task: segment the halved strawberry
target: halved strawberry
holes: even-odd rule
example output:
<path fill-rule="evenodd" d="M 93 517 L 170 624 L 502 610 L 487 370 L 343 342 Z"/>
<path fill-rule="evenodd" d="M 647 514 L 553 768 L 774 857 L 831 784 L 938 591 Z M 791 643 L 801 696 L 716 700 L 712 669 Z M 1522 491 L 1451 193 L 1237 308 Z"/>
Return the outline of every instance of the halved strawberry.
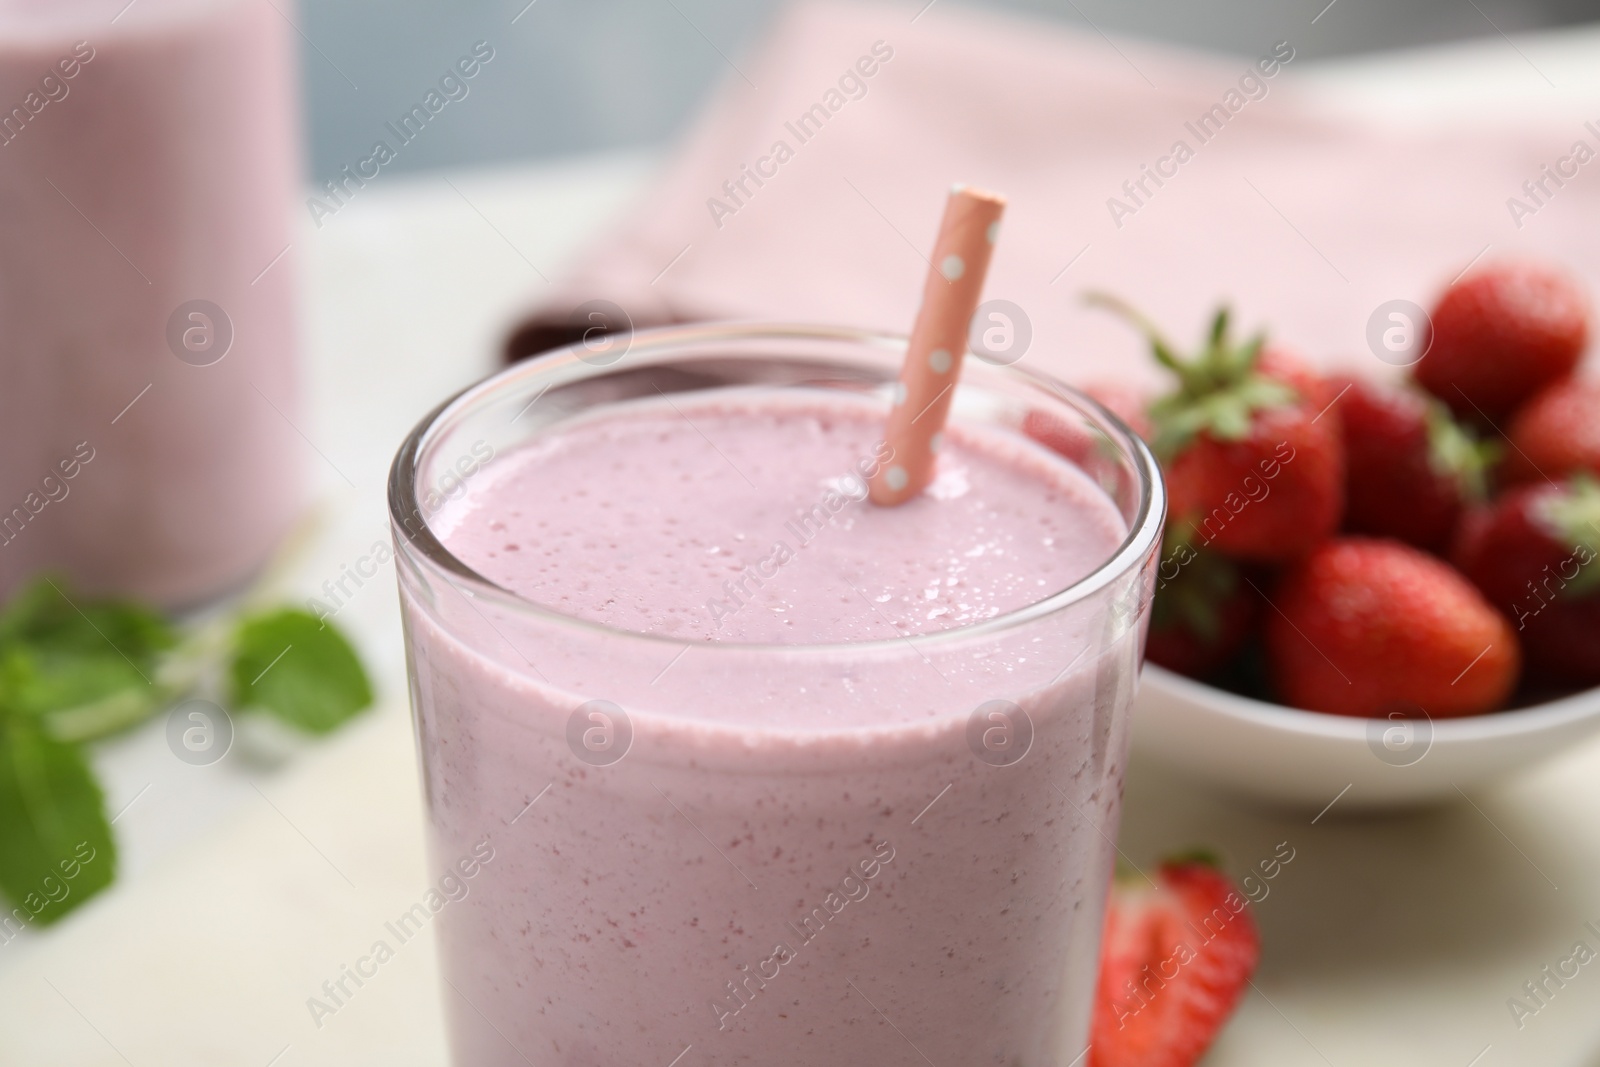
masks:
<path fill-rule="evenodd" d="M 1152 403 L 1149 413 L 1155 432 L 1153 446 L 1167 476 L 1171 522 L 1194 525 L 1205 542 L 1223 554 L 1247 561 L 1280 562 L 1300 557 L 1336 531 L 1343 508 L 1344 456 L 1336 412 L 1327 407 L 1325 386 L 1302 363 L 1278 351 L 1264 351 L 1262 336 L 1236 346 L 1230 338 L 1227 309 L 1216 314 L 1203 351 L 1195 358 L 1183 360 L 1149 322 L 1117 298 L 1092 294 L 1089 301 L 1120 313 L 1148 336 L 1155 358 L 1178 378 L 1178 389 Z"/>
<path fill-rule="evenodd" d="M 1226 876 L 1204 858 L 1168 861 L 1159 870 L 1159 884 L 1120 880 L 1112 888 L 1102 945 L 1102 959 L 1087 1067 L 1189 1067 L 1205 1053 L 1234 1009 L 1259 959 L 1259 934 L 1247 900 Z"/>

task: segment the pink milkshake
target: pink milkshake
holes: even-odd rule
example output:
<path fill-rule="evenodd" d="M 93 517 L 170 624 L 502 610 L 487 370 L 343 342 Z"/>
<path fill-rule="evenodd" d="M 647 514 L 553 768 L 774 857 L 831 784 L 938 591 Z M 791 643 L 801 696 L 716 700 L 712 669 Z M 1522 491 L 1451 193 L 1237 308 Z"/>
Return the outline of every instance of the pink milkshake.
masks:
<path fill-rule="evenodd" d="M 190 603 L 239 582 L 264 560 L 299 506 L 303 443 L 289 422 L 298 419 L 292 213 L 299 175 L 291 28 L 266 0 L 0 0 L 0 328 L 0 595 L 37 570 L 63 571 L 85 590 L 132 594 L 170 604 Z"/>
<path fill-rule="evenodd" d="M 1128 705 L 1135 683 L 1162 499 L 1147 452 L 1108 417 L 1012 370 L 977 368 L 961 386 L 933 485 L 918 499 L 892 510 L 865 502 L 865 480 L 889 458 L 879 436 L 897 354 L 886 344 L 835 333 L 724 327 L 642 334 L 619 365 L 599 370 L 570 355 L 511 370 L 446 407 L 401 451 L 392 485 L 413 688 L 435 862 L 452 865 L 486 837 L 496 854 L 466 897 L 437 918 L 458 1064 L 757 1064 L 775 1067 L 923 1062 L 1061 1067 L 1083 1051 L 1119 808 Z M 1017 432 L 1027 417 L 1048 416 L 1088 444 L 1077 464 Z M 462 482 L 456 460 L 488 446 L 494 455 Z"/>

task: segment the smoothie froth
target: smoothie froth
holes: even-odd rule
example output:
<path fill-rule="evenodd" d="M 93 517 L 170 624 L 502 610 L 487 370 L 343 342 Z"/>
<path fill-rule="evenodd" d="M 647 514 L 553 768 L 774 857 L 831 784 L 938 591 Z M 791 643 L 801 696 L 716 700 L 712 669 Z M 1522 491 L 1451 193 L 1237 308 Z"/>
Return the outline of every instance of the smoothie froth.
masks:
<path fill-rule="evenodd" d="M 864 499 L 863 472 L 886 460 L 877 410 L 771 403 L 682 411 L 664 403 L 557 433 L 499 459 L 432 523 L 453 554 L 496 583 L 552 610 L 626 630 L 690 641 L 811 644 L 874 640 L 959 627 L 1028 606 L 1073 584 L 1107 559 L 1127 531 L 1109 499 L 1083 475 L 1025 439 L 955 427 L 947 433 L 937 481 L 924 496 L 897 508 L 877 508 Z"/>

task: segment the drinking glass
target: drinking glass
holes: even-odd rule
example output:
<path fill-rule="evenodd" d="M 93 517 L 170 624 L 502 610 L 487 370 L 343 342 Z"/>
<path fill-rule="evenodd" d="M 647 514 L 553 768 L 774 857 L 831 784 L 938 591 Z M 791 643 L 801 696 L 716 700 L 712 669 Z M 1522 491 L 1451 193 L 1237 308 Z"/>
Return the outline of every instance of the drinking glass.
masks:
<path fill-rule="evenodd" d="M 939 1064 L 1064 1067 L 1085 1049 L 1119 815 L 1128 733 L 1166 499 L 1155 462 L 1140 439 L 1096 402 L 1039 373 L 969 359 L 955 393 L 952 421 L 1026 437 L 1082 470 L 1116 507 L 1127 534 L 1091 574 L 1016 611 L 953 629 L 858 643 L 766 645 L 675 640 L 570 617 L 497 586 L 451 555 L 435 532 L 438 514 L 519 444 L 582 419 L 625 414 L 630 405 L 783 397 L 888 407 L 905 340 L 833 327 L 733 323 L 677 327 L 593 340 L 511 368 L 441 404 L 404 441 L 391 471 L 390 502 L 432 863 L 448 886 L 429 920 L 438 933 L 453 1054 L 458 1065 Z"/>

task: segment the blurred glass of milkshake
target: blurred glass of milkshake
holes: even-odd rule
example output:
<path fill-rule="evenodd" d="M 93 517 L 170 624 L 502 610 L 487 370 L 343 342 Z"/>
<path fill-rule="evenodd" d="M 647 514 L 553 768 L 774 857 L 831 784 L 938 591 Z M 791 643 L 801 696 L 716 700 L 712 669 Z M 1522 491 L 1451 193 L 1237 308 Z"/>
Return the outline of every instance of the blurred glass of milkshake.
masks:
<path fill-rule="evenodd" d="M 195 602 L 238 584 L 262 564 L 295 516 L 301 497 L 295 282 L 291 213 L 298 189 L 299 157 L 291 27 L 267 0 L 0 0 L 0 382 L 0 595 L 36 571 L 60 572 L 85 591 L 139 596 L 173 607 Z"/>

